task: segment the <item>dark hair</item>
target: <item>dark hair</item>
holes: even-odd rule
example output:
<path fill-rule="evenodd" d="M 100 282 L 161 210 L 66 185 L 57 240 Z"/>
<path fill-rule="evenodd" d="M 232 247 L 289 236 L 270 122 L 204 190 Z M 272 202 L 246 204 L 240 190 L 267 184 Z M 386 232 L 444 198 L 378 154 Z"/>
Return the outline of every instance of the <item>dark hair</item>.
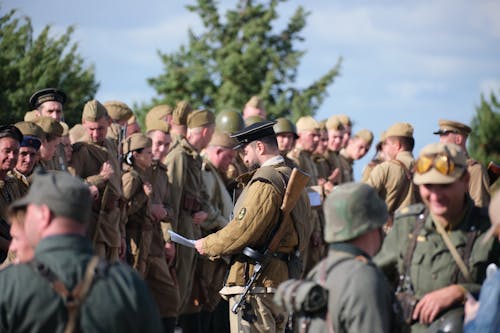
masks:
<path fill-rule="evenodd" d="M 278 145 L 277 140 L 275 135 L 270 135 L 258 139 L 255 141 L 260 141 L 266 145 L 267 146 L 273 149 L 278 149 Z"/>
<path fill-rule="evenodd" d="M 392 137 L 395 138 L 401 145 L 404 151 L 413 151 L 415 142 L 413 137 L 397 136 Z"/>
<path fill-rule="evenodd" d="M 133 152 L 142 153 L 142 152 L 144 149 L 145 148 L 141 148 L 134 150 L 130 151 L 123 156 L 123 162 L 127 164 L 128 165 L 132 166 L 134 162 Z"/>

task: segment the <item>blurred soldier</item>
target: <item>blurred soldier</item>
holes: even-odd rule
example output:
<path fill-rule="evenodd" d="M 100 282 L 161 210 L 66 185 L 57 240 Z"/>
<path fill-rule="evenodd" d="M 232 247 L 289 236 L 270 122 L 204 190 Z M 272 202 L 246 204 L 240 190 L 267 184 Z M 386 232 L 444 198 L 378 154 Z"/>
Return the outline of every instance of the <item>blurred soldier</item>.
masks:
<path fill-rule="evenodd" d="M 185 237 L 193 240 L 201 237 L 200 225 L 213 213 L 213 209 L 209 204 L 201 175 L 202 165 L 202 159 L 200 153 L 208 144 L 214 132 L 214 114 L 207 110 L 197 110 L 190 113 L 187 120 L 187 130 L 186 137 L 179 136 L 178 141 L 166 157 L 165 162 L 167 170 L 169 184 L 168 189 L 175 215 L 173 229 Z M 181 302 L 179 312 L 181 314 L 180 323 L 184 330 L 191 332 L 198 332 L 200 328 L 199 314 L 203 300 L 200 298 L 199 277 L 195 277 L 196 263 L 196 253 L 194 249 L 179 245 L 176 249 L 176 261 L 175 266 L 178 278 L 180 298 Z M 174 121 L 176 115 L 174 110 Z"/>
<path fill-rule="evenodd" d="M 398 308 L 396 299 L 383 274 L 371 260 L 381 247 L 383 239 L 382 227 L 388 218 L 386 206 L 373 189 L 366 184 L 346 183 L 339 186 L 330 193 L 324 202 L 324 212 L 326 220 L 324 240 L 329 244 L 328 256 L 319 263 L 308 275 L 306 281 L 290 280 L 279 286 L 275 300 L 281 305 L 301 316 L 299 325 L 301 332 L 402 332 L 398 323 L 402 323 L 401 312 L 394 312 Z"/>
<path fill-rule="evenodd" d="M 32 122 L 26 122 L 24 121 L 14 124 L 20 130 L 23 135 L 23 139 L 20 144 L 18 160 L 16 166 L 12 171 L 12 175 L 20 181 L 20 188 L 23 196 L 28 190 L 31 183 L 31 177 L 34 167 L 38 160 L 38 154 L 41 144 L 41 138 L 46 136 L 39 126 Z"/>
<path fill-rule="evenodd" d="M 287 157 L 288 153 L 293 150 L 296 141 L 298 137 L 295 125 L 289 120 L 286 118 L 283 117 L 276 119 L 276 123 L 273 127 L 276 137 L 278 143 L 278 147 L 280 154 L 285 160 L 285 164 L 291 168 L 293 168 L 297 166 L 294 161 Z"/>
<path fill-rule="evenodd" d="M 342 173 L 342 182 L 350 182 L 354 181 L 353 169 L 353 165 L 354 161 L 363 158 L 369 150 L 371 146 L 373 139 L 373 133 L 366 129 L 361 130 L 349 139 L 345 148 L 342 149 L 339 154 L 339 159 L 341 167 Z"/>
<path fill-rule="evenodd" d="M 84 141 L 88 140 L 87 136 L 86 131 L 82 124 L 75 124 L 69 131 L 69 137 L 71 144 L 73 144 L 77 142 Z"/>
<path fill-rule="evenodd" d="M 63 91 L 53 88 L 45 88 L 47 89 L 42 89 L 36 92 L 30 97 L 29 102 L 32 108 L 35 109 L 35 116 L 40 117 L 49 117 L 58 122 L 63 122 L 64 120 L 63 106 L 67 99 L 66 95 Z M 55 152 L 53 156 L 53 160 L 50 162 L 47 161 L 44 166 L 45 168 L 55 170 L 61 170 L 66 171 L 68 162 L 65 157 L 63 145 L 62 147 L 59 141 L 55 147 Z"/>
<path fill-rule="evenodd" d="M 212 257 L 224 255 L 233 255 L 231 268 L 224 287 L 221 291 L 222 295 L 229 298 L 229 304 L 231 308 L 238 300 L 255 267 L 255 261 L 242 254 L 243 249 L 247 246 L 264 251 L 269 244 L 269 235 L 278 221 L 280 213 L 280 207 L 291 170 L 284 163 L 284 159 L 280 156 L 273 128 L 274 122 L 267 121 L 252 125 L 232 135 L 243 147 L 245 154 L 245 164 L 252 166 L 252 171 L 245 180 L 246 185 L 233 210 L 234 218 L 222 229 L 196 241 L 195 246 L 199 253 Z M 286 312 L 274 305 L 272 297 L 277 285 L 288 278 L 288 270 L 287 265 L 290 254 L 297 249 L 302 250 L 307 246 L 307 240 L 305 234 L 307 226 L 304 222 L 307 218 L 308 201 L 303 195 L 292 212 L 294 224 L 290 226 L 281 241 L 278 250 L 269 257 L 269 265 L 265 266 L 260 276 L 253 285 L 242 309 L 236 314 L 230 311 L 231 332 L 283 332 L 286 324 Z"/>
<path fill-rule="evenodd" d="M 243 110 L 243 119 L 246 121 L 248 117 L 257 116 L 264 120 L 266 119 L 266 111 L 264 107 L 263 102 L 258 96 L 252 96 L 249 101 L 245 104 L 245 106 Z"/>
<path fill-rule="evenodd" d="M 193 110 L 187 101 L 179 101 L 176 105 L 172 113 L 172 119 L 170 132 L 172 137 L 172 145 L 171 149 L 185 137 L 187 132 L 187 120 L 189 115 Z"/>
<path fill-rule="evenodd" d="M 445 143 L 453 143 L 458 145 L 463 149 L 467 156 L 467 169 L 470 175 L 469 189 L 469 193 L 476 206 L 481 207 L 487 207 L 490 199 L 489 188 L 489 177 L 486 168 L 481 163 L 469 157 L 466 146 L 467 138 L 471 131 L 471 128 L 465 124 L 454 121 L 441 119 L 439 122 L 439 130 L 435 132 L 440 138 L 440 142 Z"/>
<path fill-rule="evenodd" d="M 45 135 L 41 142 L 40 152 L 40 156 L 39 160 L 37 164 L 47 170 L 62 170 L 58 166 L 58 158 L 57 151 L 60 141 L 62 135 L 64 130 L 60 122 L 57 121 L 50 117 L 40 116 L 33 120 L 43 131 Z"/>
<path fill-rule="evenodd" d="M 22 195 L 20 185 L 17 179 L 8 175 L 15 167 L 17 162 L 19 151 L 19 146 L 23 139 L 23 135 L 18 128 L 12 125 L 2 125 L 0 128 L 0 262 L 3 262 L 6 258 L 11 237 L 9 233 L 9 227 L 6 221 L 8 206 Z"/>
<path fill-rule="evenodd" d="M 120 149 L 121 140 L 123 140 L 132 133 L 127 132 L 127 123 L 129 119 L 133 116 L 133 112 L 129 106 L 123 102 L 119 101 L 108 101 L 103 104 L 106 109 L 111 122 L 107 132 L 106 137 L 110 140 Z"/>
<path fill-rule="evenodd" d="M 173 109 L 169 105 L 165 104 L 161 104 L 156 106 L 149 110 L 145 117 L 145 121 L 146 131 L 152 128 L 157 126 L 161 123 L 165 123 L 170 131 L 171 126 Z"/>
<path fill-rule="evenodd" d="M 310 196 L 320 198 L 323 192 L 321 186 L 318 186 L 318 172 L 313 160 L 312 155 L 319 142 L 319 123 L 310 116 L 300 117 L 296 124 L 298 138 L 294 149 L 287 156 L 293 160 L 298 167 L 309 175 L 308 190 Z M 321 259 L 324 254 L 324 245 L 322 241 L 322 231 L 324 221 L 321 210 L 321 202 L 319 199 L 315 202 L 311 202 L 311 205 L 314 209 L 312 213 L 312 220 L 310 221 L 313 230 L 309 244 L 305 266 L 306 273 Z"/>
<path fill-rule="evenodd" d="M 327 151 L 328 147 L 328 132 L 326 128 L 326 121 L 328 120 L 324 120 L 319 123 L 319 139 L 318 144 L 315 149 L 313 153 L 313 160 L 316 166 L 318 173 L 318 184 L 323 186 L 327 179 L 329 175 L 329 164 L 324 156 Z"/>
<path fill-rule="evenodd" d="M 237 141 L 229 137 L 229 134 L 216 131 L 205 151 L 204 160 L 202 170 L 202 177 L 210 201 L 216 212 L 217 213 L 210 217 L 202 224 L 202 236 L 204 237 L 223 228 L 229 222 L 233 204 L 230 194 L 227 189 L 225 183 L 225 176 L 229 166 L 237 152 L 232 148 L 237 145 Z M 229 258 L 220 258 L 213 260 L 202 257 L 198 259 L 200 264 L 202 265 L 201 274 L 202 289 L 204 289 L 207 300 L 203 306 L 202 317 L 204 332 L 229 332 L 229 328 L 228 305 L 227 301 L 221 299 L 219 292 L 223 286 L 224 280 L 228 266 Z"/>
<path fill-rule="evenodd" d="M 82 115 L 82 124 L 86 130 L 86 141 L 73 144 L 73 154 L 71 162 L 72 171 L 83 179 L 90 185 L 97 187 L 98 191 L 98 196 L 94 201 L 88 233 L 94 245 L 96 253 L 112 261 L 116 260 L 124 253 L 125 245 L 125 222 L 120 207 L 122 202 L 121 168 L 118 159 L 117 147 L 105 137 L 110 123 L 106 108 L 96 100 L 91 100 L 85 104 Z"/>
<path fill-rule="evenodd" d="M 337 116 L 338 120 L 341 122 L 343 129 L 342 148 L 348 147 L 347 146 L 348 142 L 351 137 L 352 125 L 351 119 L 347 115 L 343 114 Z"/>
<path fill-rule="evenodd" d="M 465 318 L 464 333 L 471 333 L 490 332 L 492 333 L 500 331 L 500 268 L 488 267 L 489 273 L 481 289 L 480 297 L 478 302 L 472 297 L 467 297 L 467 301 L 465 307 Z M 492 237 L 496 237 L 500 242 L 500 192 L 496 192 L 493 196 L 489 208 L 489 214 L 491 222 L 491 226 L 485 239 Z"/>
<path fill-rule="evenodd" d="M 61 126 L 63 127 L 63 131 L 62 135 L 60 139 L 60 145 L 63 149 L 64 155 L 64 161 L 68 163 L 71 161 L 72 155 L 72 145 L 69 134 L 69 126 L 64 122 L 60 122 Z"/>
<path fill-rule="evenodd" d="M 367 164 L 363 170 L 361 182 L 366 182 L 368 179 L 371 172 L 375 166 L 381 163 L 385 160 L 385 154 L 383 150 L 385 138 L 385 132 L 382 132 L 379 142 L 376 145 L 376 151 L 374 156 L 371 161 Z"/>
<path fill-rule="evenodd" d="M 11 209 L 8 210 L 8 221 L 10 225 L 10 233 L 12 237 L 9 248 L 9 258 L 3 263 L 15 264 L 24 263 L 28 262 L 33 259 L 35 252 L 34 248 L 29 242 L 25 228 L 25 221 L 26 207 Z"/>
<path fill-rule="evenodd" d="M 215 121 L 216 127 L 216 131 L 231 134 L 239 131 L 245 127 L 245 124 L 241 114 L 233 110 L 223 110 L 217 114 Z M 239 176 L 247 172 L 247 168 L 244 163 L 241 155 L 241 151 L 238 151 L 233 160 L 228 167 L 226 172 L 225 179 L 228 189 L 235 198 L 239 195 L 240 191 L 236 191 L 235 187 L 236 185 L 235 179 Z"/>
<path fill-rule="evenodd" d="M 0 273 L 0 285 L 3 291 L 0 297 L 0 326 L 4 332 L 60 332 L 67 331 L 98 332 L 160 332 L 161 324 L 158 314 L 150 295 L 143 281 L 126 266 L 118 263 L 112 264 L 93 256 L 90 242 L 85 236 L 87 223 L 91 215 L 91 201 L 88 186 L 78 179 L 65 172 L 53 173 L 42 172 L 34 176 L 33 185 L 27 195 L 13 204 L 13 209 L 26 208 L 24 227 L 30 245 L 36 249 L 34 259 L 26 264 L 12 265 Z"/>
<path fill-rule="evenodd" d="M 434 143 L 426 146 L 422 149 L 415 166 L 414 183 L 419 186 L 420 194 L 424 203 L 406 207 L 396 213 L 392 230 L 388 233 L 381 250 L 374 259 L 390 278 L 399 277 L 397 295 L 403 308 L 407 322 L 412 323 L 412 332 L 427 332 L 427 326 L 436 320 L 439 316 L 456 307 L 462 307 L 467 293 L 477 294 L 485 277 L 486 266 L 492 262 L 498 263 L 500 252 L 499 243 L 492 239 L 483 240 L 490 225 L 486 210 L 476 207 L 467 193 L 469 177 L 465 152 L 458 146 L 453 144 Z"/>
<path fill-rule="evenodd" d="M 389 128 L 386 132 L 386 138 L 384 142 L 384 148 L 386 161 L 376 166 L 372 171 L 366 183 L 374 188 L 382 199 L 386 202 L 390 216 L 392 216 L 397 209 L 416 203 L 418 201 L 416 188 L 412 181 L 412 171 L 415 162 L 412 153 L 414 147 L 413 128 L 409 123 L 396 123 Z"/>
<path fill-rule="evenodd" d="M 333 187 L 335 185 L 342 183 L 342 175 L 340 163 L 339 158 L 339 153 L 342 146 L 344 135 L 344 128 L 338 117 L 334 115 L 329 118 L 326 123 L 326 127 L 328 132 L 328 149 L 326 153 L 325 152 L 325 157 L 329 165 L 329 172 L 330 174 L 327 181 L 324 186 L 326 192 L 328 193 Z"/>
<path fill-rule="evenodd" d="M 256 123 L 261 122 L 265 120 L 263 117 L 256 115 L 252 115 L 254 116 L 250 116 L 244 119 L 245 125 L 245 127 L 247 127 Z"/>
<path fill-rule="evenodd" d="M 175 328 L 177 314 L 180 301 L 177 281 L 174 268 L 175 246 L 170 240 L 170 235 L 167 231 L 172 230 L 172 218 L 173 214 L 170 204 L 171 200 L 169 197 L 167 171 L 166 166 L 161 162 L 168 153 L 170 142 L 169 126 L 166 121 L 160 117 L 148 120 L 147 135 L 152 141 L 152 164 L 150 168 L 146 170 L 146 177 L 152 185 L 153 191 L 151 198 L 151 214 L 156 223 L 153 223 L 153 236 L 152 245 L 146 277 L 146 281 L 160 309 L 160 313 L 163 321 L 165 332 L 173 333 Z"/>

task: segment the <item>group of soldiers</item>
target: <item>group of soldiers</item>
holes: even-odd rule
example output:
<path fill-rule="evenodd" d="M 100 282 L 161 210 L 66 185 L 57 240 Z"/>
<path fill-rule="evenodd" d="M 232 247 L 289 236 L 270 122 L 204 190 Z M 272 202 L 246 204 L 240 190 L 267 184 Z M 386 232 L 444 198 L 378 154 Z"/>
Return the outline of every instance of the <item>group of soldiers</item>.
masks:
<path fill-rule="evenodd" d="M 193 108 L 186 102 L 156 106 L 147 113 L 142 130 L 129 106 L 120 101 L 89 101 L 83 106 L 81 123 L 70 128 L 63 120 L 65 95 L 60 89 L 48 88 L 35 92 L 29 100 L 33 110 L 26 113 L 24 121 L 0 127 L 1 188 L 0 203 L 0 248 L 6 268 L 0 272 L 0 284 L 5 292 L 0 299 L 0 330 L 16 332 L 53 331 L 174 332 L 178 326 L 185 332 L 280 332 L 287 331 L 334 332 L 396 332 L 401 331 L 424 332 L 457 307 L 461 308 L 469 294 L 477 298 L 489 264 L 499 264 L 500 245 L 492 235 L 488 213 L 490 179 L 484 166 L 468 157 L 465 143 L 471 130 L 467 125 L 446 119 L 439 122 L 439 142 L 426 146 L 415 161 L 413 127 L 407 123 L 394 123 L 380 136 L 375 157 L 365 169 L 359 183 L 354 182 L 353 163 L 367 154 L 374 140 L 373 132 L 365 129 L 351 135 L 352 123 L 347 115 L 334 115 L 321 123 L 309 116 L 299 118 L 295 124 L 285 117 L 267 121 L 262 101 L 254 95 L 240 112 L 233 110 L 213 111 Z M 178 245 L 178 235 L 188 238 Z"/>

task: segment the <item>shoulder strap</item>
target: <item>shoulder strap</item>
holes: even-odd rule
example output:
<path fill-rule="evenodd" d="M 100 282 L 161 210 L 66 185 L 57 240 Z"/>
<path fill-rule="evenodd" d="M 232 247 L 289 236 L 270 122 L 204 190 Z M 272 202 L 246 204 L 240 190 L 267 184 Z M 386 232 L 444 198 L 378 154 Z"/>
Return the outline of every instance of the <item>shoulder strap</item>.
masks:
<path fill-rule="evenodd" d="M 398 165 L 404 170 L 406 177 L 409 181 L 412 181 L 412 174 L 410 171 L 402 161 L 396 159 L 393 159 L 388 161 L 389 162 Z"/>
<path fill-rule="evenodd" d="M 397 289 L 403 291 L 409 286 L 406 283 L 410 281 L 410 277 L 411 261 L 416 247 L 417 241 L 418 236 L 424 225 L 426 216 L 427 216 L 427 210 L 423 213 L 419 214 L 415 224 L 412 232 L 412 236 L 408 243 L 406 251 L 403 260 L 403 265 L 402 274 L 401 274 Z"/>
<path fill-rule="evenodd" d="M 84 277 L 73 289 L 72 291 L 69 291 L 63 283 L 53 271 L 42 263 L 34 259 L 27 263 L 34 271 L 38 273 L 50 283 L 54 291 L 60 295 L 68 311 L 68 320 L 64 332 L 67 333 L 80 332 L 79 323 L 80 309 L 94 282 L 96 277 L 96 270 L 100 264 L 101 259 L 97 256 L 93 256 L 87 265 Z"/>

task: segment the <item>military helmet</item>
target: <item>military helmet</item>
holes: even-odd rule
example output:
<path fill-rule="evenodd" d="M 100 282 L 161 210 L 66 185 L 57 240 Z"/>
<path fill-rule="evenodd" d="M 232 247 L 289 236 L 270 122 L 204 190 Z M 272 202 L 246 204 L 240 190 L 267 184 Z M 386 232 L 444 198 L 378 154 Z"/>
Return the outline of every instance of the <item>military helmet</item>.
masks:
<path fill-rule="evenodd" d="M 346 183 L 336 187 L 328 196 L 325 200 L 324 205 L 325 223 L 324 238 L 327 243 L 342 242 L 350 240 L 362 235 L 371 230 L 382 227 L 386 222 L 388 218 L 387 206 L 374 189 L 367 184 L 357 183 Z"/>
<path fill-rule="evenodd" d="M 223 110 L 217 114 L 215 121 L 216 126 L 217 130 L 221 132 L 232 133 L 239 131 L 245 127 L 244 121 L 241 114 L 234 110 Z"/>
<path fill-rule="evenodd" d="M 276 118 L 276 123 L 273 128 L 276 134 L 289 133 L 293 133 L 297 139 L 298 137 L 295 125 L 291 121 L 286 118 L 282 117 L 281 117 L 277 119 Z"/>
<path fill-rule="evenodd" d="M 448 311 L 440 317 L 433 322 L 429 327 L 427 331 L 429 333 L 458 333 L 463 331 L 464 311 L 464 307 L 460 307 Z"/>

